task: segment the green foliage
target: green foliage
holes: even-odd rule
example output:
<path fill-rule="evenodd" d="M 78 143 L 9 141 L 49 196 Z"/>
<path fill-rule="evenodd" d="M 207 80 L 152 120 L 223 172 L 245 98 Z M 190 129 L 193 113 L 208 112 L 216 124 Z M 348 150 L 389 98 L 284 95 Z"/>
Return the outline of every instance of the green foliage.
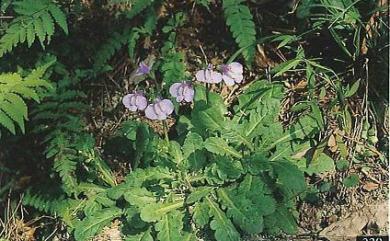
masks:
<path fill-rule="evenodd" d="M 253 21 L 253 17 L 249 9 L 243 2 L 243 0 L 223 0 L 223 5 L 224 13 L 226 20 L 226 24 L 229 26 L 235 40 L 240 48 L 243 48 L 243 55 L 246 61 L 250 64 L 253 60 L 255 51 L 256 36 L 256 32 L 255 25 Z"/>
<path fill-rule="evenodd" d="M 77 241 L 78 240 L 89 240 L 95 236 L 98 231 L 102 230 L 103 227 L 107 225 L 115 218 L 121 215 L 122 214 L 122 210 L 118 208 L 113 207 L 111 208 L 107 208 L 100 210 L 84 219 L 83 221 L 79 222 L 75 229 L 74 235 Z"/>
<path fill-rule="evenodd" d="M 93 67 L 94 71 L 98 73 L 107 71 L 112 70 L 112 66 L 108 65 L 108 61 L 120 50 L 126 45 L 128 46 L 128 54 L 131 59 L 135 59 L 137 43 L 141 37 L 151 36 L 154 31 L 155 31 L 157 23 L 157 18 L 154 9 L 147 12 L 143 25 L 136 27 L 131 28 L 127 26 L 120 32 L 113 32 L 103 45 L 99 47 L 99 49 L 95 55 L 94 60 L 94 65 Z"/>
<path fill-rule="evenodd" d="M 13 3 L 15 13 L 19 15 L 11 22 L 4 35 L 0 39 L 0 57 L 9 52 L 20 43 L 27 42 L 28 47 L 31 47 L 35 40 L 38 39 L 42 47 L 45 48 L 45 42 L 49 43 L 55 32 L 55 23 L 68 35 L 68 28 L 65 14 L 58 6 L 58 5 L 49 0 L 21 0 Z"/>
<path fill-rule="evenodd" d="M 186 76 L 186 72 L 185 57 L 184 53 L 178 52 L 176 48 L 176 29 L 184 25 L 186 17 L 181 11 L 169 19 L 167 23 L 162 30 L 168 37 L 163 46 L 161 50 L 162 54 L 162 58 L 161 71 L 163 74 L 163 82 L 167 89 L 174 83 L 185 80 Z"/>
<path fill-rule="evenodd" d="M 348 176 L 343 180 L 343 182 L 344 186 L 349 188 L 357 186 L 359 183 L 359 176 L 356 174 L 352 174 Z"/>
<path fill-rule="evenodd" d="M 12 134 L 16 134 L 16 124 L 24 134 L 25 130 L 24 122 L 28 119 L 28 109 L 25 100 L 33 99 L 38 103 L 43 96 L 45 91 L 50 90 L 53 88 L 49 82 L 44 79 L 44 74 L 49 66 L 54 62 L 50 62 L 34 70 L 28 75 L 24 77 L 17 73 L 0 74 L 0 125 L 9 130 Z"/>
<path fill-rule="evenodd" d="M 156 240 L 166 241 L 199 240 L 237 241 L 248 235 L 277 235 L 281 233 L 292 234 L 297 231 L 297 201 L 308 193 L 304 173 L 311 175 L 335 171 L 346 171 L 350 160 L 343 138 L 350 138 L 355 124 L 359 123 L 351 113 L 350 103 L 359 103 L 354 98 L 363 92 L 366 82 L 358 68 L 359 45 L 362 41 L 364 28 L 360 3 L 347 0 L 339 1 L 328 0 L 298 1 L 298 26 L 288 24 L 293 14 L 277 16 L 286 26 L 277 34 L 256 40 L 257 26 L 262 27 L 250 12 L 256 1 L 249 3 L 243 0 L 222 0 L 222 6 L 226 21 L 234 40 L 224 39 L 226 45 L 237 43 L 239 50 L 227 62 L 231 62 L 241 53 L 249 65 L 254 59 L 256 43 L 278 47 L 271 52 L 265 51 L 266 59 L 274 61 L 274 53 L 283 59 L 277 67 L 265 71 L 269 81 L 247 78 L 235 88 L 222 88 L 218 85 L 194 84 L 195 96 L 193 103 L 179 103 L 167 123 L 145 121 L 144 115 L 123 115 L 121 101 L 116 99 L 108 111 L 105 104 L 91 107 L 90 101 L 97 101 L 95 89 L 105 86 L 111 92 L 114 86 L 95 82 L 106 76 L 119 88 L 114 91 L 150 90 L 148 97 L 165 96 L 172 83 L 190 79 L 202 62 L 197 51 L 188 51 L 181 37 L 197 28 L 203 21 L 195 21 L 221 5 L 207 0 L 190 1 L 191 7 L 185 2 L 120 0 L 62 3 L 67 10 L 68 16 L 61 10 L 59 1 L 43 0 L 19 0 L 1 6 L 1 12 L 15 14 L 0 39 L 0 56 L 12 51 L 19 43 L 27 42 L 29 48 L 37 38 L 43 47 L 54 37 L 56 24 L 68 34 L 67 17 L 72 23 L 72 34 L 62 47 L 49 45 L 45 53 L 37 53 L 30 48 L 32 57 L 55 53 L 67 64 L 56 64 L 53 69 L 53 80 L 50 84 L 42 77 L 49 63 L 28 74 L 0 74 L 0 124 L 14 134 L 18 126 L 24 133 L 24 123 L 28 116 L 26 100 L 31 99 L 42 103 L 31 106 L 34 143 L 44 146 L 43 155 L 37 155 L 42 172 L 48 175 L 42 180 L 50 185 L 50 189 L 40 183 L 24 193 L 23 203 L 41 212 L 56 216 L 66 225 L 68 233 L 77 241 L 91 240 L 114 221 L 119 220 L 121 235 L 127 240 L 149 241 Z M 321 52 L 321 58 L 316 58 L 316 46 L 306 49 L 311 38 L 319 38 L 323 35 L 329 35 L 352 61 L 337 62 L 341 67 L 350 66 L 340 74 L 327 65 L 323 58 L 334 50 Z M 377 145 L 376 118 L 363 119 L 362 137 L 364 144 Z M 150 74 L 143 76 L 144 82 L 134 81 L 135 70 L 128 71 L 129 62 L 133 67 L 140 61 L 153 65 Z M 335 161 L 330 157 L 327 143 L 329 135 L 335 135 L 334 121 L 338 123 L 337 152 L 330 150 L 348 161 Z M 7 65 L 1 68 L 13 70 L 29 64 L 31 57 L 20 56 L 15 52 L 4 58 L 4 62 L 20 61 L 20 66 Z M 78 46 L 88 40 L 95 53 L 80 57 L 71 47 Z M 96 112 L 102 113 L 102 120 L 119 116 L 114 125 L 108 121 L 102 127 L 91 124 Z M 353 187 L 359 183 L 359 175 L 353 174 L 343 180 L 344 186 Z M 222 61 L 217 51 L 221 47 L 217 44 L 210 63 L 218 64 Z M 106 7 L 106 3 L 126 6 L 119 13 Z M 101 30 L 109 29 L 106 40 L 100 45 Z M 266 27 L 261 34 L 267 34 L 274 26 Z M 219 92 L 232 91 L 226 99 Z M 109 142 L 114 142 L 114 150 L 108 150 Z M 262 9 L 257 12 L 260 20 L 264 14 Z M 113 71 L 105 76 L 97 76 L 108 71 Z M 92 27 L 92 32 L 81 32 Z M 197 8 L 200 4 L 209 10 Z M 327 126 L 332 126 L 332 132 L 328 132 Z M 368 106 L 369 98 L 362 102 Z M 293 29 L 292 33 L 283 29 Z M 106 88 L 101 92 L 106 96 Z"/>

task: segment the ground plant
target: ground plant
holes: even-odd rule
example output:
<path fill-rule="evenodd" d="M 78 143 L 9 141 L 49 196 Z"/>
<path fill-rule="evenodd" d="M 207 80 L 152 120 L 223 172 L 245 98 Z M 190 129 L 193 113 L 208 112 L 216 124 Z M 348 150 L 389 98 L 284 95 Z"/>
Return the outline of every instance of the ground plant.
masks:
<path fill-rule="evenodd" d="M 180 1 L 158 0 L 2 0 L 0 4 L 0 241 L 41 240 L 184 241 L 206 240 L 227 241 L 252 240 L 312 240 L 340 236 L 384 233 L 388 229 L 377 220 L 368 220 L 362 229 L 352 231 L 342 227 L 340 233 L 331 233 L 332 225 L 368 202 L 373 205 L 387 199 L 388 134 L 389 22 L 388 2 L 384 0 L 299 0 L 279 1 L 257 0 L 190 0 Z"/>

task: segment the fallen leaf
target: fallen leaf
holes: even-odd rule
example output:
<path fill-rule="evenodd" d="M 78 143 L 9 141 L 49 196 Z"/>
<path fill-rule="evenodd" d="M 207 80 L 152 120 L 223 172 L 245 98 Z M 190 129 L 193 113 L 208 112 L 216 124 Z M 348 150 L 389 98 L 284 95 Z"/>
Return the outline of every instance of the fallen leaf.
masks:
<path fill-rule="evenodd" d="M 363 207 L 360 211 L 356 212 L 351 215 L 332 224 L 320 232 L 320 237 L 323 237 L 333 241 L 349 241 L 356 240 L 356 235 L 361 235 L 364 228 L 368 223 L 376 223 L 380 230 L 388 228 L 388 205 L 387 201 L 383 201 L 383 202 Z"/>
<path fill-rule="evenodd" d="M 337 151 L 338 148 L 337 145 L 336 139 L 333 134 L 331 136 L 330 134 L 327 144 L 331 152 L 332 151 L 333 153 Z"/>
<path fill-rule="evenodd" d="M 363 185 L 363 189 L 370 192 L 371 191 L 375 190 L 380 186 L 376 183 L 370 182 L 368 182 Z"/>

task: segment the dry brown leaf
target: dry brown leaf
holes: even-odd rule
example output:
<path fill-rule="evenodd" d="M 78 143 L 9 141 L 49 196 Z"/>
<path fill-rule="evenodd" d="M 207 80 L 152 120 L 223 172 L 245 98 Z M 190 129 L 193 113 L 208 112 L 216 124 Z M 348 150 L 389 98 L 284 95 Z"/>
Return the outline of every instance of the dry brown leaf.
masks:
<path fill-rule="evenodd" d="M 368 182 L 363 185 L 363 189 L 370 192 L 371 191 L 375 190 L 380 186 L 376 183 L 370 182 Z"/>
<path fill-rule="evenodd" d="M 380 229 L 386 229 L 388 226 L 388 208 L 387 201 L 383 201 L 374 205 L 367 206 L 363 208 L 359 211 L 354 213 L 348 217 L 341 220 L 332 224 L 320 232 L 320 236 L 328 239 L 334 241 L 349 241 L 355 240 L 357 235 L 362 235 L 362 229 L 369 223 L 376 223 Z"/>

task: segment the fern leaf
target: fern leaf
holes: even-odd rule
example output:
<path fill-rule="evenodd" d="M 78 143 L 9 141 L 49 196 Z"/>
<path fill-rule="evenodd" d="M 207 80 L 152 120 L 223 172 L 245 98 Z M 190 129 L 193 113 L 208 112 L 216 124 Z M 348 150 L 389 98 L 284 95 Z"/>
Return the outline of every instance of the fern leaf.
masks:
<path fill-rule="evenodd" d="M 8 115 L 4 113 L 4 112 L 0 110 L 0 124 L 2 125 L 9 130 L 12 134 L 16 134 L 15 130 L 15 126 L 13 122 Z"/>
<path fill-rule="evenodd" d="M 49 11 L 57 24 L 60 26 L 65 33 L 66 34 L 70 33 L 69 32 L 67 23 L 66 18 L 66 16 L 58 6 L 54 4 L 51 4 L 49 7 Z"/>
<path fill-rule="evenodd" d="M 77 192 L 77 183 L 75 175 L 75 173 L 77 165 L 77 157 L 68 153 L 64 153 L 60 152 L 62 153 L 57 153 L 56 157 L 54 160 L 54 168 L 57 173 L 59 173 L 59 175 L 62 181 L 65 192 L 69 194 Z"/>
<path fill-rule="evenodd" d="M 243 4 L 244 0 L 223 0 L 223 7 L 226 20 L 226 24 L 230 27 L 232 34 L 240 48 L 244 48 L 243 51 L 243 55 L 246 61 L 250 64 L 253 60 L 255 51 L 256 33 L 255 25 L 253 21 L 253 17 L 248 7 Z"/>
<path fill-rule="evenodd" d="M 34 27 L 32 23 L 28 23 L 30 24 L 26 25 L 26 36 L 28 47 L 31 47 L 33 43 L 35 40 L 36 36 L 34 31 Z M 20 31 L 24 31 L 21 27 L 20 30 Z M 15 43 L 13 47 L 17 46 L 16 45 L 16 43 Z M 10 49 L 7 52 L 12 50 Z"/>
<path fill-rule="evenodd" d="M 25 128 L 24 122 L 27 118 L 27 105 L 23 99 L 33 99 L 38 102 L 39 102 L 40 97 L 37 93 L 37 89 L 45 88 L 49 88 L 50 84 L 46 81 L 40 79 L 40 78 L 52 62 L 34 71 L 28 76 L 33 77 L 37 77 L 33 79 L 26 79 L 27 77 L 23 79 L 20 75 L 16 73 L 0 74 L 0 125 L 1 125 L 8 129 L 11 133 L 15 134 L 15 126 L 13 122 L 16 122 L 24 134 Z"/>
<path fill-rule="evenodd" d="M 55 31 L 54 21 L 51 15 L 47 12 L 43 12 L 41 16 L 41 18 L 43 25 L 44 32 L 48 33 L 47 34 L 48 43 L 50 42 L 51 38 Z"/>
<path fill-rule="evenodd" d="M 33 22 L 34 28 L 35 33 L 40 42 L 42 47 L 44 48 L 44 42 L 46 38 L 46 32 L 44 31 L 42 19 L 40 18 L 35 18 Z"/>
<path fill-rule="evenodd" d="M 8 115 L 11 119 L 17 123 L 21 130 L 24 135 L 25 130 L 24 123 L 24 114 L 23 112 L 15 111 L 14 106 L 14 104 L 7 101 L 3 101 L 1 102 L 0 103 L 0 109 Z"/>
<path fill-rule="evenodd" d="M 27 39 L 27 47 L 31 47 L 35 40 L 38 39 L 42 47 L 45 47 L 44 43 L 46 39 L 49 43 L 54 32 L 54 22 L 56 22 L 63 30 L 68 35 L 68 28 L 65 15 L 57 5 L 47 0 L 22 0 L 14 2 L 14 11 L 20 15 L 10 22 L 10 26 L 5 33 L 0 39 L 0 57 L 9 52 L 20 43 L 24 43 Z"/>

